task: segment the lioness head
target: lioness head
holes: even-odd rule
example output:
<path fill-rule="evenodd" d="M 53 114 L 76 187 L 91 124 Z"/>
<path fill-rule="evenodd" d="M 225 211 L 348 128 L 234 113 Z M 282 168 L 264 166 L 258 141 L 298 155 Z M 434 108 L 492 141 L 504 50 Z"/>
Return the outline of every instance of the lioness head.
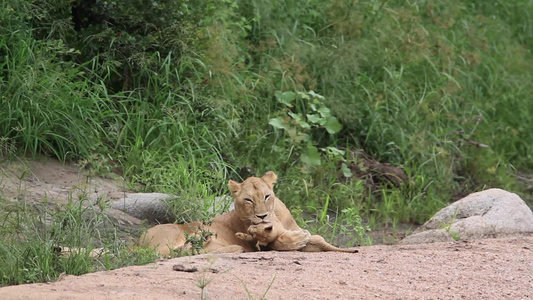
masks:
<path fill-rule="evenodd" d="M 229 182 L 229 188 L 235 200 L 235 211 L 242 220 L 249 220 L 251 224 L 270 223 L 274 212 L 275 195 L 273 191 L 273 186 L 278 176 L 274 172 L 270 171 L 260 178 L 256 177 L 250 177 L 241 183 L 231 180 Z"/>

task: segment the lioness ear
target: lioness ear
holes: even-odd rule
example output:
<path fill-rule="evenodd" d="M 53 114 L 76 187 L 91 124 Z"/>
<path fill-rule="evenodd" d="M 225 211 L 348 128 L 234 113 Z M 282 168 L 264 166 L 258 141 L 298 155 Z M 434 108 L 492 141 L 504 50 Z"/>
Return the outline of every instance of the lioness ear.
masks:
<path fill-rule="evenodd" d="M 241 184 L 235 181 L 231 180 L 229 180 L 228 187 L 229 185 L 229 189 L 234 197 L 238 194 L 241 188 Z"/>
<path fill-rule="evenodd" d="M 262 178 L 263 181 L 268 185 L 270 189 L 273 189 L 273 186 L 277 179 L 277 175 L 272 171 L 269 171 L 265 173 L 265 174 Z"/>

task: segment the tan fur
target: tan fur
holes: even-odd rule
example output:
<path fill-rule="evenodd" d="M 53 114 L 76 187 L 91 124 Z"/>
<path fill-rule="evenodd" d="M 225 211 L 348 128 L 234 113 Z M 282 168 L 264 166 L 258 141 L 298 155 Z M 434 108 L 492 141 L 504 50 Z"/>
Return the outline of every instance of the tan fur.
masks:
<path fill-rule="evenodd" d="M 273 246 L 269 245 L 283 235 L 290 235 L 295 233 L 290 230 L 285 229 L 277 218 L 273 217 L 270 223 L 262 223 L 255 225 L 248 226 L 247 233 L 238 232 L 234 235 L 238 238 L 249 242 L 256 242 L 255 246 L 257 250 L 261 250 L 261 247 L 267 247 L 272 248 Z M 279 243 L 276 245 L 279 250 L 286 249 L 299 249 L 305 247 L 308 241 L 299 245 L 286 246 Z M 311 236 L 308 231 L 304 229 L 304 233 L 309 237 Z M 293 238 L 287 239 L 289 243 L 294 243 Z"/>
<path fill-rule="evenodd" d="M 248 241 L 256 241 L 256 247 L 259 251 L 263 247 L 267 247 L 271 249 L 280 250 L 287 241 L 286 234 L 291 232 L 282 226 L 281 222 L 276 219 L 269 223 L 263 223 L 255 225 L 252 225 L 248 228 L 247 233 L 238 232 L 234 235 L 240 239 Z M 316 252 L 331 251 L 355 253 L 359 251 L 354 248 L 338 248 L 326 242 L 321 236 L 313 235 L 305 246 L 298 250 L 304 252 Z M 291 242 L 290 238 L 288 241 Z M 308 231 L 306 232 L 310 235 Z"/>
<path fill-rule="evenodd" d="M 161 256 L 168 257 L 172 250 L 187 249 L 185 233 L 194 234 L 201 229 L 214 233 L 204 245 L 204 252 L 249 252 L 256 251 L 256 246 L 254 242 L 241 239 L 236 236 L 237 232 L 248 232 L 248 228 L 252 225 L 267 224 L 274 221 L 279 222 L 286 232 L 278 237 L 277 241 L 272 243 L 270 247 L 275 250 L 298 250 L 309 244 L 320 244 L 322 237 L 314 235 L 310 237 L 308 231 L 300 228 L 295 221 L 284 203 L 275 196 L 273 189 L 277 176 L 274 172 L 269 171 L 262 177 L 251 177 L 240 183 L 230 180 L 228 185 L 235 202 L 235 210 L 216 217 L 212 219 L 211 225 L 203 225 L 199 223 L 179 224 L 163 224 L 154 226 L 145 232 L 139 240 L 139 245 L 155 247 Z"/>

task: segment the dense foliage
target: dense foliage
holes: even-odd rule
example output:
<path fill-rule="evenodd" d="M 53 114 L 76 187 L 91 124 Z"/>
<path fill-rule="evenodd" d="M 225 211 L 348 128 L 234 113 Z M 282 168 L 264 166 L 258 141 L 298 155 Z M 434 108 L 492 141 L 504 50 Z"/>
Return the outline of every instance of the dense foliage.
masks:
<path fill-rule="evenodd" d="M 325 213 L 328 209 L 364 215 L 373 227 L 376 223 L 421 222 L 454 198 L 487 187 L 501 187 L 528 194 L 517 178 L 530 178 L 533 168 L 533 108 L 532 1 L 452 1 L 434 0 L 400 1 L 368 0 L 241 1 L 219 0 L 135 1 L 117 0 L 99 1 L 5 0 L 0 5 L 0 137 L 2 154 L 48 154 L 63 160 L 80 160 L 93 169 L 105 173 L 118 165 L 132 185 L 141 190 L 178 193 L 185 199 L 203 199 L 226 193 L 226 180 L 274 170 L 281 176 L 277 194 L 297 211 Z M 405 179 L 388 181 L 365 161 L 381 162 L 404 169 Z"/>

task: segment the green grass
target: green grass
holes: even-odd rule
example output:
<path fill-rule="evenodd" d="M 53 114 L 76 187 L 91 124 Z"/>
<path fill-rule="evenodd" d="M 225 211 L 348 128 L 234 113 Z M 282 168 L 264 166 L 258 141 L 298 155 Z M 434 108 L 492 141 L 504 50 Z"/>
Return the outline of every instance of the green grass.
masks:
<path fill-rule="evenodd" d="M 216 196 L 227 194 L 226 181 L 275 170 L 280 178 L 276 191 L 278 196 L 297 211 L 313 215 L 315 232 L 339 232 L 339 228 L 361 228 L 354 211 L 372 228 L 408 222 L 421 223 L 452 200 L 487 187 L 500 187 L 517 192 L 531 205 L 526 179 L 532 172 L 533 118 L 532 54 L 533 28 L 529 21 L 533 13 L 532 1 L 499 1 L 489 4 L 473 1 L 343 1 L 176 1 L 167 3 L 152 1 L 153 10 L 140 9 L 121 0 L 108 1 L 102 8 L 77 7 L 91 17 L 81 21 L 71 16 L 72 5 L 40 0 L 35 3 L 13 0 L 0 3 L 0 152 L 1 156 L 46 154 L 62 160 L 80 161 L 98 175 L 119 169 L 132 188 L 142 191 L 170 192 L 181 196 L 172 209 L 189 216 L 181 221 L 207 218 L 209 203 Z M 383 177 L 369 169 L 365 175 L 350 174 L 349 165 L 361 165 L 361 157 L 353 154 L 361 150 L 377 161 L 402 168 L 408 179 L 400 185 L 370 179 Z M 290 101 L 278 101 L 283 92 L 300 96 Z M 302 97 L 313 92 L 325 97 L 317 102 Z M 319 116 L 325 123 L 317 119 L 319 107 L 331 111 Z M 343 128 L 337 129 L 330 117 L 339 121 Z M 333 223 L 326 216 L 339 214 Z M 159 12 L 157 19 L 149 11 Z"/>
<path fill-rule="evenodd" d="M 26 283 L 55 281 L 62 273 L 74 275 L 79 275 L 100 270 L 112 269 L 128 265 L 152 263 L 157 256 L 153 249 L 133 248 L 120 240 L 117 236 L 117 228 L 97 206 L 87 205 L 87 200 L 83 198 L 77 199 L 71 199 L 66 207 L 53 209 L 54 205 L 44 205 L 34 206 L 14 204 L 10 201 L 0 198 L 0 222 L 1 226 L 0 235 L 0 286 Z M 91 250 L 102 247 L 107 250 L 97 257 L 90 257 Z M 60 252 L 63 247 L 80 250 L 63 257 Z"/>

